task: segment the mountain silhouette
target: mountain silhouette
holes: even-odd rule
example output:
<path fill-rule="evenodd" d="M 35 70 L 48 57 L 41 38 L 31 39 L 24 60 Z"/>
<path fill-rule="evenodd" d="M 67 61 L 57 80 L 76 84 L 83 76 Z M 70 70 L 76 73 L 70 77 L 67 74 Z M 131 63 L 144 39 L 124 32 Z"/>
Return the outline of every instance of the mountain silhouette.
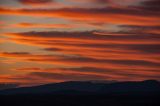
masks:
<path fill-rule="evenodd" d="M 4 84 L 6 83 L 2 84 L 4 83 L 0 84 L 0 90 L 9 89 L 14 88 L 16 88 L 20 85 L 16 84 Z"/>
<path fill-rule="evenodd" d="M 160 94 L 160 82 L 153 80 L 148 80 L 144 81 L 140 81 L 134 82 L 136 81 L 126 82 L 121 82 L 105 83 L 101 82 L 103 83 L 88 81 L 73 81 L 58 83 L 49 84 L 32 87 L 26 87 L 10 89 L 0 91 L 0 94 L 3 95 L 18 95 L 16 94 L 25 95 L 23 94 L 31 95 L 35 94 L 36 95 L 73 95 L 91 95 L 104 94 L 102 95 L 109 94 L 113 94 L 111 95 L 118 94 L 128 94 L 126 95 L 133 94 Z"/>

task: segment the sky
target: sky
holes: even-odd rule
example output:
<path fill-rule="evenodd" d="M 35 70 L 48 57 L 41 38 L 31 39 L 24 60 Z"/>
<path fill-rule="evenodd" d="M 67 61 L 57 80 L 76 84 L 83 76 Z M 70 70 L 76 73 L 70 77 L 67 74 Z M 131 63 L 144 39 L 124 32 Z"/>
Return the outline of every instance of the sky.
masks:
<path fill-rule="evenodd" d="M 160 5 L 160 0 L 0 0 L 0 83 L 15 84 L 19 84 L 22 86 L 28 86 L 50 83 L 70 81 L 106 80 L 127 81 L 138 81 L 151 79 L 160 80 Z"/>

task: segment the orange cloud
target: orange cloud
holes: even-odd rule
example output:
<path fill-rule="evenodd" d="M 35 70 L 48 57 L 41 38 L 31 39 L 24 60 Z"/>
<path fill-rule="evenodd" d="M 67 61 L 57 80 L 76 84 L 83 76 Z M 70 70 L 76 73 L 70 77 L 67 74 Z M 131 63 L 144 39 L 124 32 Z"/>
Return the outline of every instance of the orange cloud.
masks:
<path fill-rule="evenodd" d="M 38 24 L 34 23 L 20 23 L 18 24 L 14 24 L 10 26 L 12 27 L 25 28 L 74 28 L 79 26 L 68 24 L 40 24 L 36 23 Z"/>
<path fill-rule="evenodd" d="M 31 32 L 25 33 L 13 33 L 6 35 L 12 38 L 11 39 L 11 40 L 20 44 L 27 44 L 41 47 L 45 48 L 49 48 L 48 51 L 59 52 L 64 54 L 68 54 L 77 55 L 88 57 L 99 59 L 124 59 L 131 60 L 129 59 L 138 60 L 142 60 L 155 62 L 159 62 L 160 61 L 156 58 L 159 57 L 159 41 L 160 39 L 157 39 L 157 35 L 151 35 L 141 34 L 141 36 L 138 35 L 140 34 L 117 34 L 119 35 L 111 34 L 106 34 L 102 36 L 96 33 L 92 32 Z M 36 40 L 39 39 L 38 41 Z M 86 52 L 81 52 L 84 51 Z"/>
<path fill-rule="evenodd" d="M 87 0 L 87 2 L 91 4 L 90 8 L 83 7 L 79 8 L 75 7 L 49 8 L 38 8 L 33 6 L 37 5 L 41 6 L 44 4 L 50 4 L 51 0 L 46 1 L 42 0 L 18 0 L 25 5 L 31 5 L 31 8 L 0 8 L 0 15 L 21 16 L 27 16 L 46 19 L 59 18 L 64 19 L 71 22 L 68 24 L 53 24 L 41 23 L 37 21 L 39 23 L 30 23 L 32 22 L 24 23 L 27 21 L 22 19 L 22 22 L 18 24 L 10 24 L 4 28 L 15 28 L 16 32 L 12 32 L 3 34 L 3 38 L 0 42 L 9 42 L 16 43 L 23 46 L 28 45 L 37 47 L 42 49 L 37 51 L 25 49 L 28 52 L 23 52 L 12 50 L 4 49 L 9 52 L 1 51 L 0 56 L 3 59 L 12 58 L 5 63 L 10 61 L 10 65 L 8 69 L 18 73 L 21 71 L 25 75 L 0 75 L 1 81 L 4 82 L 12 82 L 23 83 L 24 85 L 33 84 L 56 82 L 72 80 L 84 80 L 97 79 L 104 80 L 108 79 L 113 80 L 134 80 L 155 79 L 159 80 L 160 72 L 159 74 L 160 64 L 160 40 L 159 36 L 160 16 L 159 11 L 154 11 L 159 9 L 158 0 L 147 0 L 142 2 L 141 0 L 121 0 L 115 2 L 115 0 Z M 39 32 L 35 31 L 27 32 L 22 32 L 19 28 L 40 28 L 45 28 L 44 30 L 51 28 L 59 28 L 62 30 L 66 28 L 72 29 L 65 32 L 66 31 L 49 31 L 51 32 L 43 31 Z M 104 6 L 98 8 L 93 6 L 97 3 Z M 19 62 L 25 62 L 33 64 L 31 68 L 28 64 L 22 64 Z M 73 28 L 77 28 L 79 31 L 72 32 Z M 110 4 L 107 7 L 103 5 L 106 2 Z M 43 64 L 41 66 L 35 65 L 39 63 Z M 97 29 L 92 31 L 86 31 L 91 29 Z M 118 31 L 113 33 L 112 29 Z M 125 1 L 123 5 L 120 1 Z M 108 26 L 111 30 L 107 31 Z M 74 1 L 78 3 L 83 1 Z M 32 30 L 30 29 L 22 29 L 25 30 Z M 53 69 L 48 67 L 53 66 Z M 0 24 L 4 24 L 2 21 Z M 4 60 L 2 64 L 5 64 Z M 43 67 L 44 64 L 47 67 Z"/>
<path fill-rule="evenodd" d="M 93 9 L 74 8 L 55 9 L 11 9 L 1 8 L 0 10 L 0 14 L 5 15 L 16 15 L 33 16 L 52 17 L 62 18 L 71 20 L 76 21 L 83 21 L 88 22 L 88 21 L 92 22 L 103 23 L 120 24 L 125 25 L 158 25 L 160 24 L 159 17 L 157 17 L 158 13 L 154 12 L 154 13 L 146 11 L 142 12 L 144 13 L 142 14 L 141 10 L 136 9 L 118 8 L 111 8 Z"/>

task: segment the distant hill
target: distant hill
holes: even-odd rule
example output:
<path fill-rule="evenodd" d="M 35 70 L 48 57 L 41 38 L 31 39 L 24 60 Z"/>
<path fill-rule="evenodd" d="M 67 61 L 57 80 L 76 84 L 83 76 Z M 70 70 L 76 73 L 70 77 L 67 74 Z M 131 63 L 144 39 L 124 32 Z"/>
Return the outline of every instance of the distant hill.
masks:
<path fill-rule="evenodd" d="M 0 84 L 0 90 L 9 89 L 18 87 L 18 84 Z"/>
<path fill-rule="evenodd" d="M 30 95 L 94 95 L 99 94 L 103 95 L 108 94 L 115 95 L 113 94 L 119 95 L 117 94 L 122 95 L 120 94 L 127 95 L 131 94 L 134 95 L 138 95 L 142 94 L 145 95 L 160 94 L 160 82 L 153 80 L 145 80 L 147 81 L 133 82 L 122 82 L 102 83 L 94 81 L 95 82 L 89 81 L 85 82 L 79 81 L 74 81 L 58 83 L 50 84 L 43 85 L 34 87 L 28 87 L 9 89 L 5 90 L 1 90 L 0 93 L 2 95 L 18 95 L 16 94 L 23 95 L 25 94 Z"/>

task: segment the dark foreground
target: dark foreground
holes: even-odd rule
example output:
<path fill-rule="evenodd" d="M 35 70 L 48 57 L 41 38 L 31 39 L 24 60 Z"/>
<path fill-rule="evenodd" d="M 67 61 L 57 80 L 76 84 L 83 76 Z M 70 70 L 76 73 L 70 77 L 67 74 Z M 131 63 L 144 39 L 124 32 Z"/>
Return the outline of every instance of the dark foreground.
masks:
<path fill-rule="evenodd" d="M 0 91 L 0 106 L 160 106 L 160 81 L 148 80 L 147 81 L 133 82 L 122 82 L 108 83 L 78 82 L 72 81 L 70 82 L 66 82 L 51 84 L 44 85 L 32 87 L 27 87 L 8 89 Z"/>
<path fill-rule="evenodd" d="M 13 95 L 11 96 L 0 96 L 0 100 L 1 106 L 160 106 L 160 100 L 158 96 L 129 96 L 121 95 L 117 96 L 111 95 L 113 96 L 91 95 L 90 96 L 84 95 L 72 95 L 58 96 L 54 95 L 50 96 L 40 95 L 33 96 L 25 95 L 17 96 Z"/>

